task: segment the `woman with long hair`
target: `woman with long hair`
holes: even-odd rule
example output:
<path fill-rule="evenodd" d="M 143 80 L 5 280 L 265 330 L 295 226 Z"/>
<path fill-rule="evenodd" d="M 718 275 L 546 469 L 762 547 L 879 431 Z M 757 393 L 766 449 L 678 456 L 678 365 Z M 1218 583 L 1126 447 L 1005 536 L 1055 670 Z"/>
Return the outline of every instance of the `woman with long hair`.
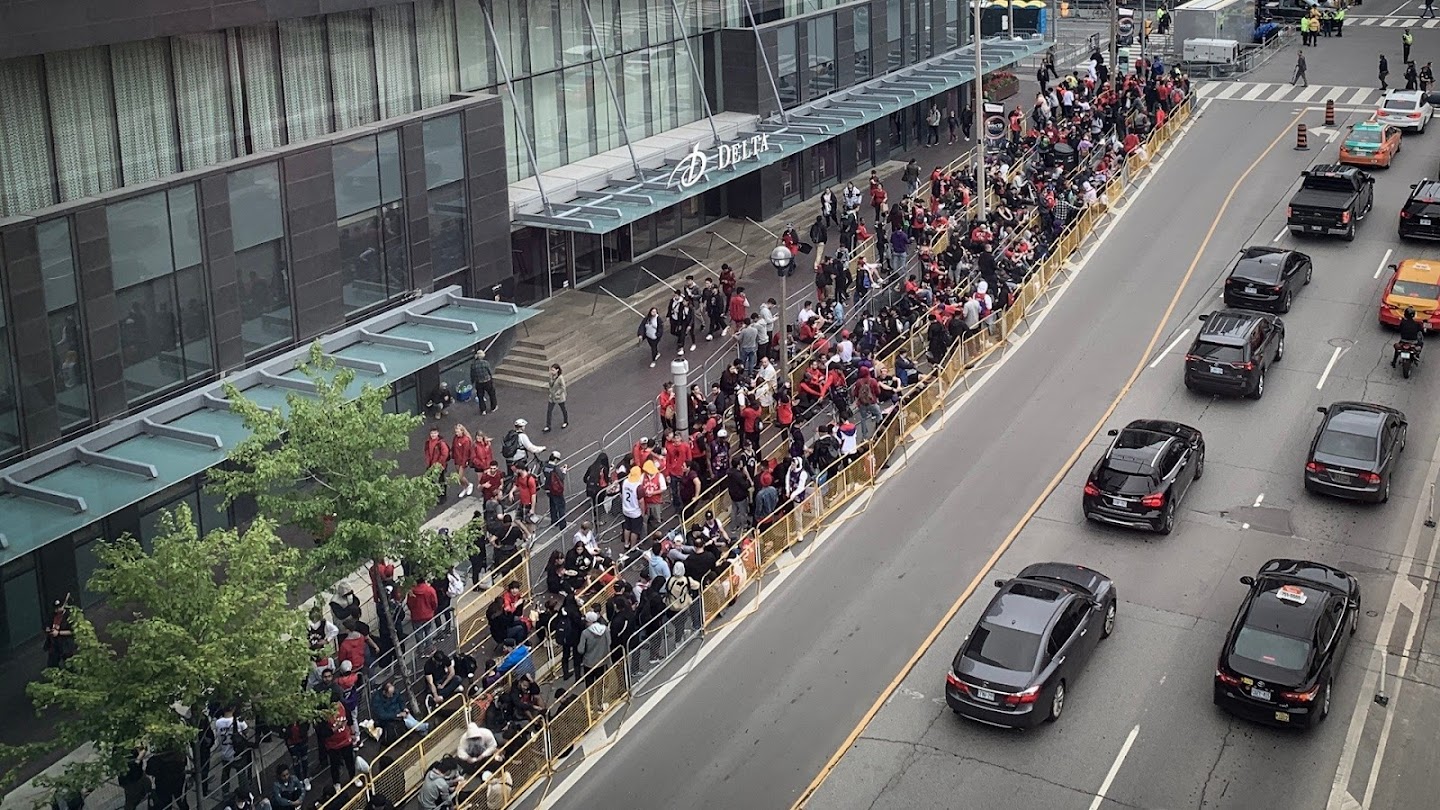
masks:
<path fill-rule="evenodd" d="M 469 431 L 463 424 L 457 423 L 454 428 L 454 434 L 451 445 L 451 457 L 454 464 L 462 486 L 458 497 L 462 498 L 471 495 L 474 489 L 474 485 L 469 478 L 469 470 L 472 464 L 472 456 L 475 443 Z"/>

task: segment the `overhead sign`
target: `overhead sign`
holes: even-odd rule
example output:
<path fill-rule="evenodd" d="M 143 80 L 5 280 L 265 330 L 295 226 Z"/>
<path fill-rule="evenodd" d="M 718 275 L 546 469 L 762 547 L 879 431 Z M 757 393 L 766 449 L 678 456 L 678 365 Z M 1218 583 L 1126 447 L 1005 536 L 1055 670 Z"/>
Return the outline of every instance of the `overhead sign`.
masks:
<path fill-rule="evenodd" d="M 734 143 L 717 145 L 713 153 L 704 152 L 697 143 L 690 153 L 681 159 L 669 177 L 669 185 L 683 190 L 688 189 L 705 179 L 713 167 L 720 170 L 731 168 L 740 163 L 754 159 L 770 148 L 769 133 L 761 133 Z"/>

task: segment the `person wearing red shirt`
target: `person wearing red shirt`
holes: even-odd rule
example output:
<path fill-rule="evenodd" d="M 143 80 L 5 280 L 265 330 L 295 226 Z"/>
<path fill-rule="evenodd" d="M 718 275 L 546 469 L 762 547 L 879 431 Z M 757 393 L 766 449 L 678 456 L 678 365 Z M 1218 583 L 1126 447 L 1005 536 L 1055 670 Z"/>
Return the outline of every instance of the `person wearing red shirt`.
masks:
<path fill-rule="evenodd" d="M 494 501 L 499 499 L 504 482 L 504 478 L 499 468 L 498 463 L 492 460 L 484 472 L 479 475 L 478 479 L 483 501 Z"/>
<path fill-rule="evenodd" d="M 794 421 L 794 410 L 793 401 L 788 384 L 783 384 L 777 392 L 776 397 L 775 416 L 777 425 L 783 430 L 788 429 Z"/>
<path fill-rule="evenodd" d="M 1139 146 L 1140 141 L 1137 135 L 1132 131 L 1127 133 L 1123 143 L 1124 152 L 1128 155 L 1133 154 Z"/>
<path fill-rule="evenodd" d="M 439 468 L 440 472 L 438 486 L 437 503 L 444 500 L 447 492 L 447 485 L 444 479 L 450 458 L 450 447 L 440 436 L 439 428 L 432 427 L 429 431 L 424 450 L 427 469 Z"/>
<path fill-rule="evenodd" d="M 316 736 L 320 737 L 326 754 L 330 778 L 334 785 L 341 786 L 347 784 L 339 777 L 342 765 L 352 781 L 356 777 L 354 739 L 351 730 L 349 715 L 342 703 L 337 702 L 333 704 L 331 717 L 316 722 Z"/>
<path fill-rule="evenodd" d="M 537 518 L 534 513 L 534 506 L 536 495 L 538 491 L 538 478 L 526 468 L 518 468 L 512 488 L 511 495 L 519 502 L 524 519 L 532 523 L 536 522 Z"/>
<path fill-rule="evenodd" d="M 412 626 L 417 629 L 434 618 L 438 609 L 438 596 L 433 587 L 423 577 L 410 588 L 406 601 L 412 622 Z"/>
<path fill-rule="evenodd" d="M 665 382 L 657 398 L 657 411 L 660 415 L 662 425 L 667 429 L 673 430 L 675 425 L 677 401 L 672 382 Z"/>
<path fill-rule="evenodd" d="M 744 287 L 737 287 L 729 299 L 728 310 L 733 330 L 738 333 L 749 321 L 749 304 Z"/>
<path fill-rule="evenodd" d="M 394 564 L 382 559 L 372 565 L 371 578 L 373 601 L 379 605 L 382 601 L 382 589 L 385 583 L 393 581 L 396 569 Z"/>
<path fill-rule="evenodd" d="M 494 463 L 494 449 L 491 439 L 482 431 L 477 431 L 473 437 L 473 444 L 470 451 L 470 466 L 478 473 L 484 472 Z"/>
<path fill-rule="evenodd" d="M 469 481 L 468 473 L 474 448 L 474 441 L 466 427 L 462 424 L 457 423 L 454 428 L 454 435 L 450 448 L 450 454 L 457 471 L 463 487 L 459 494 L 461 498 L 469 496 L 473 493 L 474 485 Z"/>
<path fill-rule="evenodd" d="M 740 415 L 742 438 L 742 446 L 748 444 L 758 453 L 761 447 L 760 438 L 760 425 L 761 413 L 753 398 L 746 401 L 746 406 L 741 409 Z"/>

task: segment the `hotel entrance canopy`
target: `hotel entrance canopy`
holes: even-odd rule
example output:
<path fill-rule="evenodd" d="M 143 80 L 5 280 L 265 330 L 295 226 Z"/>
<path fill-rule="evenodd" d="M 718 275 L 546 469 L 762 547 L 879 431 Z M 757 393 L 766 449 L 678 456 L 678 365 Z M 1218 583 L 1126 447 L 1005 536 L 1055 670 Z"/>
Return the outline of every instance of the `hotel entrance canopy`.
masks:
<path fill-rule="evenodd" d="M 240 416 L 231 410 L 222 383 L 231 382 L 247 398 L 263 407 L 285 410 L 289 394 L 308 395 L 315 387 L 295 366 L 309 355 L 309 345 L 229 376 L 225 380 L 179 396 L 138 415 L 121 420 L 67 444 L 6 468 L 0 475 L 0 566 L 223 462 L 231 449 L 249 435 Z M 473 346 L 539 313 L 510 304 L 463 298 L 458 286 L 430 294 L 318 339 L 327 355 L 357 373 L 348 394 L 358 396 L 363 385 L 387 385 Z"/>
<path fill-rule="evenodd" d="M 661 136 L 632 144 L 639 151 L 652 141 L 671 147 L 660 159 L 640 160 L 641 175 L 619 180 L 606 180 L 611 173 L 601 168 L 592 182 L 576 179 L 573 169 L 586 161 L 511 185 L 512 202 L 519 191 L 535 203 L 537 196 L 543 200 L 536 211 L 522 205 L 515 217 L 515 223 L 555 230 L 602 234 L 649 216 L 728 182 L 927 99 L 975 80 L 975 46 L 969 45 L 807 104 L 762 122 L 749 115 L 749 126 L 739 125 L 739 136 L 716 145 L 711 134 L 699 135 L 695 124 L 688 128 L 698 136 L 675 153 L 673 137 Z M 1050 46 L 1051 42 L 1038 35 L 1022 38 L 1001 37 L 982 40 L 981 57 L 984 74 L 1007 67 Z M 612 155 L 625 155 L 623 148 L 594 160 L 597 166 L 631 165 L 629 159 L 615 160 Z M 732 114 L 718 114 L 731 122 L 725 129 L 735 131 Z"/>

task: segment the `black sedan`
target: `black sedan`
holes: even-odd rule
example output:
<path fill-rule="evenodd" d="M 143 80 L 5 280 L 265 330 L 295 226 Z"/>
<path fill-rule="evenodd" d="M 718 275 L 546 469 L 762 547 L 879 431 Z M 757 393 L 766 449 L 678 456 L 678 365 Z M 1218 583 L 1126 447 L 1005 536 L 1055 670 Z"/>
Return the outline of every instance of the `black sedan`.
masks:
<path fill-rule="evenodd" d="M 1228 633 L 1217 662 L 1214 685 L 1214 703 L 1232 714 L 1263 723 L 1286 726 L 1312 726 L 1324 720 L 1330 711 L 1333 684 L 1351 637 L 1356 631 L 1361 602 L 1360 586 L 1352 575 L 1323 563 L 1275 558 L 1265 563 L 1255 577 L 1245 576 L 1240 581 L 1250 588 Z"/>
<path fill-rule="evenodd" d="M 1175 421 L 1143 419 L 1131 422 L 1122 430 L 1108 431 L 1114 439 L 1105 454 L 1094 466 L 1084 487 L 1083 510 L 1087 519 L 1136 528 L 1147 528 L 1167 536 L 1173 530 L 1176 511 L 1194 482 L 1204 476 L 1205 446 L 1201 431 Z"/>
<path fill-rule="evenodd" d="M 1113 582 L 1106 576 L 1080 565 L 1051 562 L 1028 565 L 1015 579 L 995 581 L 999 590 L 957 653 L 946 679 L 946 703 L 959 715 L 991 725 L 1026 729 L 1058 718 L 1064 710 L 1069 685 L 1077 678 L 1098 641 L 1114 632 L 1118 596 Z"/>
<path fill-rule="evenodd" d="M 1281 313 L 1290 312 L 1294 295 L 1299 288 L 1310 283 L 1313 276 L 1313 263 L 1308 255 L 1287 249 L 1265 246 L 1252 246 L 1240 251 L 1230 268 L 1223 290 L 1225 306 Z"/>
<path fill-rule="evenodd" d="M 1304 487 L 1309 492 L 1356 500 L 1382 503 L 1388 501 L 1392 475 L 1406 442 L 1408 422 L 1403 412 L 1390 407 L 1371 403 L 1343 401 L 1317 409 L 1324 417 L 1313 438 L 1305 467 Z"/>

